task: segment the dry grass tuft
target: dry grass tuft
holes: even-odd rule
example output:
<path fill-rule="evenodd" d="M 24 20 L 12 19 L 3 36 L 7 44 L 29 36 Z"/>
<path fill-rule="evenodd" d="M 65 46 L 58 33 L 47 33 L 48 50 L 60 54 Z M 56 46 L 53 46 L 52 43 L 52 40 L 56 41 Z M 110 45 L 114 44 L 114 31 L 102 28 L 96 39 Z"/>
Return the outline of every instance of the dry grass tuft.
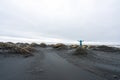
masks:
<path fill-rule="evenodd" d="M 94 49 L 98 46 L 94 45 L 88 45 L 88 47 L 86 48 L 90 49 Z"/>
<path fill-rule="evenodd" d="M 27 43 L 16 43 L 16 46 L 21 47 L 25 47 L 30 45 Z"/>
<path fill-rule="evenodd" d="M 60 49 L 65 49 L 67 46 L 65 44 L 59 43 L 51 46 L 53 46 L 53 48 Z"/>
<path fill-rule="evenodd" d="M 31 54 L 31 50 L 30 52 L 27 48 L 19 48 L 18 50 L 18 54 L 19 53 L 24 55 L 25 54 Z"/>
<path fill-rule="evenodd" d="M 6 43 L 0 42 L 0 49 L 9 49 L 13 47 L 14 46 L 16 46 L 8 43 Z"/>
<path fill-rule="evenodd" d="M 84 49 L 88 49 L 88 45 L 83 45 L 82 48 Z"/>
<path fill-rule="evenodd" d="M 34 48 L 30 46 L 25 46 L 27 47 L 24 47 L 22 48 L 31 52 L 36 50 Z"/>
<path fill-rule="evenodd" d="M 68 46 L 73 49 L 74 49 L 79 47 L 80 46 L 75 44 L 73 45 Z"/>
<path fill-rule="evenodd" d="M 36 43 L 35 43 L 31 43 L 30 46 L 32 47 L 36 47 L 40 45 Z"/>
<path fill-rule="evenodd" d="M 44 43 L 40 43 L 40 45 L 38 46 L 45 48 L 43 47 L 47 47 L 48 46 Z"/>
<path fill-rule="evenodd" d="M 6 43 L 0 42 L 0 48 L 4 54 L 4 52 L 6 52 L 10 53 L 23 54 L 32 54 L 33 51 L 35 51 L 35 49 L 29 45 L 24 43 L 19 43 L 15 44 L 11 43 Z"/>

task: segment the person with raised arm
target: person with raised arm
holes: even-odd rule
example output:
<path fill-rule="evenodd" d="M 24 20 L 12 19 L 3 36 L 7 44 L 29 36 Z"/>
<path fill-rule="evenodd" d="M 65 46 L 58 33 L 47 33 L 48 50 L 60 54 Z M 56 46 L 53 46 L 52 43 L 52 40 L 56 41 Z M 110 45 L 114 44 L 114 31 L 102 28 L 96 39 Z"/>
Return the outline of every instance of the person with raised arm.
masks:
<path fill-rule="evenodd" d="M 82 47 L 82 44 L 83 40 L 78 40 L 79 43 L 80 41 L 80 47 Z"/>

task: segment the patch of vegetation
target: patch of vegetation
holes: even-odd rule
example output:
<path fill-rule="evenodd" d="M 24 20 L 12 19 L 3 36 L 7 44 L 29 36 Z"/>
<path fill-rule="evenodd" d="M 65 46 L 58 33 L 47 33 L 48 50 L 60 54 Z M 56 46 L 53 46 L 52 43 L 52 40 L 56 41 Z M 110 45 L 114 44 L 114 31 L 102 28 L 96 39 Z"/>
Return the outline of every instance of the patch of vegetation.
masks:
<path fill-rule="evenodd" d="M 32 47 L 36 47 L 40 45 L 36 43 L 35 43 L 31 43 L 30 46 Z"/>
<path fill-rule="evenodd" d="M 60 49 L 66 49 L 67 47 L 65 44 L 59 43 L 57 44 L 52 45 L 53 48 Z"/>
<path fill-rule="evenodd" d="M 95 45 L 88 45 L 87 49 L 94 49 L 98 46 Z"/>
<path fill-rule="evenodd" d="M 79 47 L 80 46 L 75 44 L 73 45 L 68 46 L 73 49 L 74 49 Z"/>
<path fill-rule="evenodd" d="M 31 51 L 29 52 L 35 51 L 34 47 L 28 46 L 22 48 L 29 51 Z"/>
<path fill-rule="evenodd" d="M 40 43 L 40 45 L 39 46 L 44 48 L 48 46 L 44 43 Z"/>
<path fill-rule="evenodd" d="M 26 55 L 30 54 L 28 55 L 32 55 L 32 52 L 36 50 L 35 49 L 29 45 L 28 44 L 20 43 L 15 43 L 17 44 L 11 43 L 6 43 L 0 42 L 0 49 L 2 52 L 3 53 L 7 53 L 5 52 L 10 53 L 14 53 L 19 54 Z"/>
<path fill-rule="evenodd" d="M 31 45 L 27 43 L 16 43 L 16 46 L 21 47 L 25 47 Z"/>
<path fill-rule="evenodd" d="M 26 57 L 33 56 L 32 52 L 35 50 L 31 47 L 24 47 L 22 48 L 18 48 L 17 53 L 24 55 L 24 57 Z"/>
<path fill-rule="evenodd" d="M 88 49 L 88 45 L 83 45 L 82 48 L 84 49 Z"/>
<path fill-rule="evenodd" d="M 14 48 L 12 47 L 16 45 L 12 44 L 0 42 L 0 49 L 4 50 L 7 49 L 7 50 L 12 48 Z"/>

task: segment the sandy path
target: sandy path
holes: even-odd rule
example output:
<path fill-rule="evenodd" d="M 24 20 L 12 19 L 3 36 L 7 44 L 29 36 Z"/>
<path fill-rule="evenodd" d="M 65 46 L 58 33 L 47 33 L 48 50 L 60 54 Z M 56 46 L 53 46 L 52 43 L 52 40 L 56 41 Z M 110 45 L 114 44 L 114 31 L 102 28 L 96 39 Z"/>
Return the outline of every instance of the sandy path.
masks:
<path fill-rule="evenodd" d="M 34 78 L 35 80 L 36 78 L 36 76 L 38 80 L 40 79 L 41 80 L 105 80 L 95 75 L 93 75 L 93 74 L 83 70 L 68 62 L 53 51 L 49 49 L 40 49 L 44 55 L 45 57 L 42 61 L 42 66 L 43 64 L 42 68 L 43 72 L 40 73 L 42 74 L 39 74 L 33 73 L 36 74 Z"/>
<path fill-rule="evenodd" d="M 19 57 L 8 57 L 6 58 L 0 57 L 0 80 L 106 80 L 104 79 L 99 77 L 87 71 L 83 70 L 72 64 L 66 61 L 65 59 L 61 57 L 53 51 L 50 49 L 46 49 L 38 48 L 37 47 L 38 51 L 34 57 L 25 58 Z"/>

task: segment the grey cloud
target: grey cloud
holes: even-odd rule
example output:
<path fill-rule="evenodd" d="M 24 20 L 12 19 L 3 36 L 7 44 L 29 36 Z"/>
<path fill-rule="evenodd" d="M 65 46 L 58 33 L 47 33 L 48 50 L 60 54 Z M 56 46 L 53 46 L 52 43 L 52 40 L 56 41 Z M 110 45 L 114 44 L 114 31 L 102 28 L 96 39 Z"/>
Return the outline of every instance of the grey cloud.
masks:
<path fill-rule="evenodd" d="M 4 1 L 0 1 L 0 29 L 1 27 L 0 31 L 1 31 L 0 35 L 14 36 L 18 36 L 20 37 L 24 36 L 24 34 L 21 33 L 27 33 L 27 32 L 36 33 L 38 35 L 42 33 L 46 35 L 52 35 L 48 37 L 54 37 L 66 39 L 73 40 L 83 39 L 87 41 L 120 41 L 119 34 L 120 36 L 120 31 L 119 33 L 120 27 L 120 22 L 119 24 L 120 18 L 120 10 L 119 12 L 120 6 L 120 1 L 118 0 L 72 0 L 60 0 L 64 2 L 59 4 L 62 4 L 58 6 L 57 5 L 57 0 L 55 6 L 52 6 L 52 3 L 44 3 L 42 1 L 36 0 L 36 2 L 33 0 L 27 1 L 29 0 L 19 0 L 15 2 L 15 0 L 6 0 Z M 22 32 L 20 33 L 22 34 L 18 34 L 17 32 Z M 53 1 L 55 0 L 51 0 L 51 2 Z M 45 4 L 47 5 L 45 6 L 43 5 Z M 50 7 L 46 7 L 48 5 Z M 32 1 L 31 3 L 29 2 Z M 17 34 L 12 34 L 15 33 Z M 49 0 L 45 0 L 47 1 Z"/>

